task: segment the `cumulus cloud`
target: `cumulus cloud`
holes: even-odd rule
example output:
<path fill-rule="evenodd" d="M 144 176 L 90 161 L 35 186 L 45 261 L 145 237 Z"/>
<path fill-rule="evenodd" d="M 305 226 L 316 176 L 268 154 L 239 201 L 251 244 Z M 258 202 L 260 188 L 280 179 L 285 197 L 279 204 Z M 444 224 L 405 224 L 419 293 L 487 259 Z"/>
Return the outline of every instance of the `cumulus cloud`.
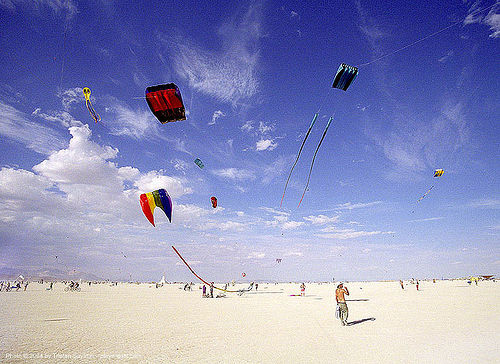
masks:
<path fill-rule="evenodd" d="M 33 171 L 5 167 L 0 170 L 0 232 L 4 238 L 8 236 L 15 236 L 14 242 L 22 237 L 27 241 L 45 242 L 52 247 L 56 244 L 63 244 L 69 241 L 75 244 L 63 249 L 71 249 L 76 245 L 79 249 L 104 242 L 111 247 L 118 239 L 121 245 L 142 243 L 135 240 L 145 220 L 138 204 L 138 197 L 140 193 L 160 188 L 167 188 L 172 198 L 176 200 L 174 217 L 172 225 L 182 229 L 184 223 L 195 223 L 197 217 L 209 215 L 212 211 L 181 203 L 182 196 L 193 192 L 185 179 L 173 176 L 167 176 L 157 171 L 142 172 L 131 166 L 118 166 L 114 161 L 120 152 L 112 147 L 100 145 L 92 141 L 90 129 L 86 125 L 78 127 L 69 127 L 71 139 L 67 147 L 51 153 L 46 159 L 33 167 Z M 159 219 L 158 224 L 166 223 L 163 219 Z M 227 225 L 221 228 L 231 228 Z"/>
<path fill-rule="evenodd" d="M 192 193 L 192 188 L 186 186 L 187 182 L 184 178 L 174 177 L 164 175 L 157 171 L 151 171 L 142 175 L 135 181 L 134 185 L 141 191 L 152 191 L 157 189 L 164 188 L 168 191 L 170 196 L 174 199 L 180 198 L 181 196 Z"/>
<path fill-rule="evenodd" d="M 275 149 L 277 147 L 277 143 L 276 143 L 271 139 L 262 139 L 256 142 L 256 150 L 259 151 L 263 151 L 267 150 L 271 151 Z"/>

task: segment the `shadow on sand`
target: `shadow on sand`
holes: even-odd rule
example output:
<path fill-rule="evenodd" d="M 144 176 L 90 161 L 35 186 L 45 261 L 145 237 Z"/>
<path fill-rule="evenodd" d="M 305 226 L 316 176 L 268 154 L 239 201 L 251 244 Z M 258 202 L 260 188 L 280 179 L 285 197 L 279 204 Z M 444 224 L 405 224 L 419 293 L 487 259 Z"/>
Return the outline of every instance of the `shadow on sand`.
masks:
<path fill-rule="evenodd" d="M 59 318 L 55 319 L 46 319 L 42 321 L 50 322 L 54 322 L 65 321 L 70 320 L 66 318 Z"/>
<path fill-rule="evenodd" d="M 377 320 L 373 317 L 369 318 L 367 318 L 363 319 L 350 322 L 347 323 L 347 326 L 351 326 L 362 323 L 366 321 L 373 321 Z"/>
<path fill-rule="evenodd" d="M 369 299 L 347 299 L 344 301 L 351 301 L 349 302 L 358 301 L 369 301 Z"/>

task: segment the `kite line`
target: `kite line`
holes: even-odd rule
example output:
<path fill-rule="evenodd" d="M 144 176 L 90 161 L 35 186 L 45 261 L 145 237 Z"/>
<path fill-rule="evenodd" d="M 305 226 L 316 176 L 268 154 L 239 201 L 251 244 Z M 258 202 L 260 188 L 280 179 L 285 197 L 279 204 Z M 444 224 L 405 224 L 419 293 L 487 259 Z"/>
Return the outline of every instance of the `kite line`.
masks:
<path fill-rule="evenodd" d="M 400 48 L 393 51 L 380 56 L 376 58 L 371 61 L 358 65 L 357 67 L 363 67 L 371 64 L 385 58 L 400 52 L 417 44 L 425 40 L 435 36 L 453 27 L 458 24 L 463 22 L 463 20 L 459 20 L 451 24 L 446 27 L 434 32 Z M 468 16 L 473 16 L 480 13 L 486 11 L 500 3 L 496 2 L 490 6 L 483 9 L 479 9 L 473 12 L 468 14 Z"/>

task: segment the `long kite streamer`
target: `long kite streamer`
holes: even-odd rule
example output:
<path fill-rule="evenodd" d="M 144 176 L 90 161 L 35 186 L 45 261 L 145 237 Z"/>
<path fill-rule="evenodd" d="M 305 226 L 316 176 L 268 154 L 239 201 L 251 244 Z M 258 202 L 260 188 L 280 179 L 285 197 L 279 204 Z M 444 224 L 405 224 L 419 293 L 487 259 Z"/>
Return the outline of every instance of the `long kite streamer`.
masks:
<path fill-rule="evenodd" d="M 310 170 L 308 176 L 307 182 L 303 192 L 302 196 L 298 205 L 299 208 L 302 201 L 308 187 L 312 171 L 317 153 L 326 135 L 328 129 L 333 119 L 332 115 L 329 119 L 322 136 L 318 145 L 316 149 L 310 166 Z"/>
<path fill-rule="evenodd" d="M 201 281 L 209 286 L 212 284 L 210 283 L 209 283 L 198 275 L 189 265 L 174 246 L 172 246 L 172 247 L 175 252 L 183 262 L 193 274 L 196 277 Z M 225 292 L 239 293 L 242 292 L 248 291 L 252 288 L 248 289 L 244 290 L 245 289 L 239 290 L 228 290 L 220 288 L 214 286 L 215 289 Z M 249 286 L 252 287 L 253 285 Z"/>
<path fill-rule="evenodd" d="M 317 113 L 316 113 L 313 118 L 303 141 L 299 150 L 295 161 L 291 169 L 286 182 L 280 205 L 281 208 L 283 201 L 287 187 L 288 184 L 292 173 L 298 161 L 306 141 L 314 125 L 319 114 Z"/>
<path fill-rule="evenodd" d="M 91 102 L 90 98 L 91 90 L 87 87 L 86 86 L 83 90 L 83 92 L 85 99 L 86 106 L 91 116 L 94 120 L 96 123 L 102 120 L 100 116 L 94 109 Z"/>

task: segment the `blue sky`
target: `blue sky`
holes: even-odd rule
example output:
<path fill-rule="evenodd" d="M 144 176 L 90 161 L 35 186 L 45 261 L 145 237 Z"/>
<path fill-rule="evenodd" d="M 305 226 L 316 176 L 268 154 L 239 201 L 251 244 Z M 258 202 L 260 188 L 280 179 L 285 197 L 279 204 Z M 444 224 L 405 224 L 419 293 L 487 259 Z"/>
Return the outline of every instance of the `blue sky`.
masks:
<path fill-rule="evenodd" d="M 497 274 L 500 266 L 499 235 L 499 69 L 500 7 L 492 2 L 434 1 L 425 6 L 396 1 L 386 8 L 375 1 L 311 2 L 212 2 L 186 1 L 151 5 L 141 2 L 125 7 L 113 1 L 1 0 L 0 5 L 0 137 L 0 269 L 86 271 L 106 278 L 152 280 L 165 275 L 167 280 L 192 280 L 169 246 L 174 244 L 200 274 L 214 280 L 250 280 L 363 280 L 463 276 L 473 274 Z M 146 86 L 172 82 L 180 86 L 188 120 L 161 125 L 151 113 L 143 97 Z M 142 214 L 138 195 L 165 187 L 174 201 L 172 224 L 157 210 L 154 229 Z M 346 93 L 330 86 L 341 62 L 360 66 L 358 77 Z M 319 116 L 291 178 L 282 208 L 279 204 L 287 175 L 312 117 L 321 105 Z M 316 159 L 308 192 L 297 209 L 313 154 L 329 116 L 335 117 Z M 91 88 L 93 105 L 103 120 L 96 125 L 85 108 L 82 87 Z M 446 170 L 441 179 L 432 178 L 435 168 Z M 440 30 L 444 31 L 402 50 L 398 50 Z M 218 197 L 219 208 L 211 208 L 210 196 Z M 434 184 L 433 190 L 418 205 L 416 201 Z M 202 171 L 192 161 L 201 158 L 206 166 Z"/>

